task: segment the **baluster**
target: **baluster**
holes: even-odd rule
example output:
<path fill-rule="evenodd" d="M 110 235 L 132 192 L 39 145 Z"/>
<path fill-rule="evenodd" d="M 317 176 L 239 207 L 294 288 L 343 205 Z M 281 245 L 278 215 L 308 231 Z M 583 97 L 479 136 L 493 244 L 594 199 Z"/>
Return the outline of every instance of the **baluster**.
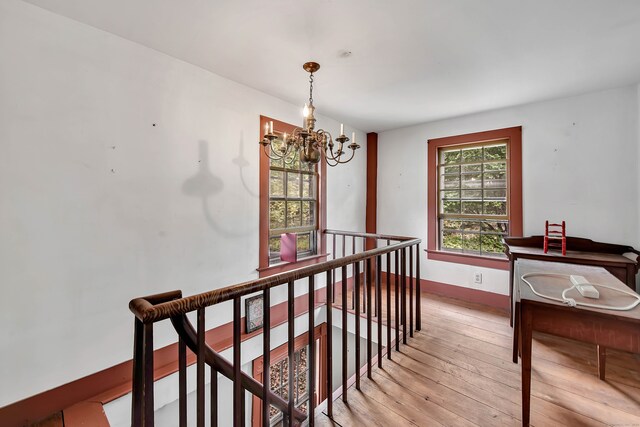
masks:
<path fill-rule="evenodd" d="M 370 308 L 367 312 L 367 377 L 371 380 L 371 370 L 372 348 L 372 321 L 371 298 L 371 292 L 366 292 L 366 305 Z M 366 258 L 366 268 L 368 272 L 371 272 L 372 263 L 371 262 L 371 258 Z M 367 274 L 367 279 L 365 283 L 365 286 L 370 289 L 371 274 Z"/>
<path fill-rule="evenodd" d="M 352 287 L 352 304 L 351 308 L 354 309 L 355 309 L 355 283 Z M 356 237 L 354 236 L 352 236 L 352 255 L 355 254 L 356 241 Z M 353 274 L 354 278 L 354 282 L 355 280 L 355 274 Z"/>
<path fill-rule="evenodd" d="M 144 390 L 144 325 L 138 318 L 134 318 L 134 341 L 133 364 L 132 405 L 132 412 L 131 423 L 133 427 L 141 427 L 143 422 L 144 401 L 143 403 Z"/>
<path fill-rule="evenodd" d="M 389 251 L 386 255 L 386 297 L 387 319 L 387 357 L 390 361 L 392 357 L 391 354 L 391 314 L 391 276 L 392 272 L 391 259 L 391 254 Z M 387 239 L 387 245 L 390 245 L 390 241 Z"/>
<path fill-rule="evenodd" d="M 399 278 L 399 258 L 400 250 L 396 250 L 394 254 L 395 265 L 394 276 L 394 283 L 395 299 L 394 297 L 395 305 L 395 311 L 396 341 L 396 351 L 399 351 L 400 341 L 400 303 Z"/>
<path fill-rule="evenodd" d="M 363 259 L 362 264 L 363 281 L 362 300 L 362 313 L 367 313 L 368 308 L 366 295 L 368 294 L 368 285 L 369 281 L 368 276 L 370 275 L 370 271 L 366 267 L 366 263 Z M 362 237 L 362 247 L 363 253 L 366 249 L 366 238 Z"/>
<path fill-rule="evenodd" d="M 420 264 L 420 246 L 419 242 L 416 246 L 416 330 L 420 332 L 422 324 L 421 321 L 421 287 Z"/>
<path fill-rule="evenodd" d="M 262 417 L 262 425 L 265 427 L 270 427 L 270 400 L 269 396 L 270 392 L 270 332 L 271 328 L 270 307 L 270 289 L 268 288 L 263 290 L 263 378 L 263 392 Z"/>
<path fill-rule="evenodd" d="M 347 349 L 348 347 L 347 342 L 348 338 L 347 334 L 348 330 L 347 323 L 347 284 L 347 266 L 343 266 L 342 269 L 342 337 L 342 398 L 345 403 L 347 400 L 347 392 L 348 369 Z"/>
<path fill-rule="evenodd" d="M 378 313 L 377 320 L 378 320 L 377 327 L 378 349 L 377 353 L 378 355 L 378 367 L 382 369 L 382 351 L 383 347 L 382 342 L 382 315 L 381 284 L 382 258 L 379 254 L 376 259 L 376 280 L 375 284 L 376 294 L 376 312 Z"/>
<path fill-rule="evenodd" d="M 374 289 L 372 297 L 373 304 L 370 308 L 373 312 L 373 316 L 378 317 L 377 304 L 377 293 L 374 287 Z M 373 275 L 373 279 L 371 281 L 374 285 L 375 287 L 375 283 L 377 283 L 376 275 L 377 273 L 377 263 L 375 267 L 372 271 L 371 269 L 371 274 Z M 377 238 L 373 239 L 374 245 L 374 249 L 378 247 L 378 242 Z M 371 291 L 371 289 L 368 290 Z"/>
<path fill-rule="evenodd" d="M 294 281 L 292 280 L 288 282 L 288 410 L 289 414 L 287 418 L 290 426 L 294 424 L 293 416 L 294 408 L 294 394 L 292 389 L 294 382 L 294 354 L 295 350 L 294 346 L 295 338 L 295 314 L 294 310 L 295 308 Z"/>
<path fill-rule="evenodd" d="M 187 372 L 186 349 L 186 344 L 183 339 L 179 337 L 178 349 L 179 375 L 179 423 L 180 427 L 187 427 Z"/>
<path fill-rule="evenodd" d="M 330 281 L 328 277 L 327 279 L 327 288 L 329 288 L 329 284 L 331 284 L 332 303 L 335 304 L 335 275 L 331 273 L 331 279 Z M 336 259 L 336 234 L 333 234 L 333 249 L 332 253 L 333 259 Z M 326 297 L 329 298 L 329 296 Z"/>
<path fill-rule="evenodd" d="M 197 367 L 196 371 L 197 384 L 196 388 L 197 398 L 197 427 L 204 427 L 205 421 L 205 396 L 204 392 L 205 374 L 205 317 L 204 308 L 197 309 Z"/>
<path fill-rule="evenodd" d="M 154 424 L 154 377 L 153 332 L 153 323 L 144 324 L 144 427 L 152 427 Z"/>
<path fill-rule="evenodd" d="M 241 368 L 241 326 L 240 322 L 241 314 L 241 299 L 238 297 L 233 299 L 233 368 L 234 372 L 233 381 L 233 423 L 234 427 L 240 427 L 244 426 L 244 415 L 242 411 L 243 404 L 242 399 L 243 398 L 241 377 L 242 373 Z"/>
<path fill-rule="evenodd" d="M 309 393 L 308 416 L 308 425 L 313 427 L 314 423 L 315 397 L 316 386 L 315 383 L 315 372 L 316 368 L 315 363 L 315 319 L 314 315 L 315 303 L 315 292 L 314 275 L 309 276 L 309 291 L 308 289 L 309 307 L 308 318 L 309 352 L 307 360 L 309 367 L 309 372 L 308 387 Z M 290 383 L 289 393 L 293 395 L 293 391 L 290 387 L 294 383 Z"/>
<path fill-rule="evenodd" d="M 360 263 L 356 262 L 354 265 L 355 269 L 355 336 L 355 362 L 356 385 L 356 389 L 360 390 L 360 320 Z"/>
<path fill-rule="evenodd" d="M 332 361 L 332 302 L 334 302 L 335 295 L 332 287 L 327 286 L 326 314 L 327 324 L 326 355 L 327 367 L 327 411 L 329 418 L 333 417 L 333 401 L 332 399 L 333 389 L 332 374 L 333 376 Z M 327 270 L 327 283 L 334 283 L 335 279 L 335 275 L 333 270 Z"/>
<path fill-rule="evenodd" d="M 407 286 L 406 277 L 406 266 L 407 262 L 406 255 L 406 248 L 403 248 L 401 254 L 402 254 L 401 261 L 401 313 L 403 330 L 402 334 L 403 338 L 403 343 L 407 345 L 407 321 L 406 314 L 407 316 L 406 297 L 406 284 Z"/>
<path fill-rule="evenodd" d="M 409 313 L 410 337 L 413 337 L 413 327 L 414 323 L 413 316 L 414 311 L 413 308 L 413 271 L 414 257 L 413 252 L 411 247 L 408 248 L 409 256 Z"/>

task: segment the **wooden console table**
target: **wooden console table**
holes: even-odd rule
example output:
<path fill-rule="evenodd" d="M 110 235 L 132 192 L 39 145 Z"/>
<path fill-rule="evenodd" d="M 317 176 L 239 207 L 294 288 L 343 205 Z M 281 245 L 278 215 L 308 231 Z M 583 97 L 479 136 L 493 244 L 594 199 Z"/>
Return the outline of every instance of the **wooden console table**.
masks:
<path fill-rule="evenodd" d="M 533 331 L 538 331 L 594 344 L 598 346 L 598 367 L 600 379 L 604 379 L 605 363 L 605 347 L 640 354 L 640 305 L 629 311 L 618 311 L 569 306 L 565 304 L 537 296 L 526 283 L 521 280 L 522 275 L 535 272 L 583 275 L 589 282 L 625 289 L 625 285 L 603 268 L 571 264 L 553 263 L 530 260 L 518 260 L 514 269 L 518 278 L 516 282 L 515 299 L 513 358 L 516 364 L 518 360 L 518 349 L 520 350 L 522 362 L 522 424 L 528 427 L 530 418 L 530 407 L 532 336 Z M 558 298 L 564 289 L 570 286 L 570 282 L 561 278 L 535 276 L 530 279 L 538 292 Z M 624 306 L 634 300 L 610 290 L 601 288 L 599 304 Z"/>
<path fill-rule="evenodd" d="M 510 266 L 509 294 L 511 301 L 511 325 L 513 325 L 513 315 L 514 301 L 513 297 L 514 279 L 514 262 L 519 259 L 528 259 L 584 265 L 599 266 L 604 268 L 632 289 L 637 291 L 636 286 L 636 277 L 639 267 L 637 257 L 640 253 L 630 246 L 596 242 L 589 239 L 573 237 L 566 237 L 566 244 L 567 249 L 565 257 L 558 251 L 550 251 L 545 254 L 543 250 L 544 235 L 527 237 L 504 237 L 505 252 L 509 259 Z"/>

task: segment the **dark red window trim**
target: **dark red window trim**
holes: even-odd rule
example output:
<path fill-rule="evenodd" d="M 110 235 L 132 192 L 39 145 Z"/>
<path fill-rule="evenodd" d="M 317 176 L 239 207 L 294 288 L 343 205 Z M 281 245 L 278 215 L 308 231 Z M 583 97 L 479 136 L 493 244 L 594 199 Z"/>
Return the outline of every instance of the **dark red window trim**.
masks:
<path fill-rule="evenodd" d="M 260 207 L 259 230 L 259 262 L 258 266 L 259 278 L 287 271 L 307 265 L 324 261 L 326 254 L 326 235 L 322 232 L 326 227 L 326 164 L 322 159 L 318 166 L 318 210 L 317 214 L 318 222 L 318 241 L 317 254 L 299 260 L 295 263 L 278 264 L 274 266 L 269 265 L 268 239 L 269 233 L 269 159 L 260 145 L 260 164 L 259 199 Z M 286 132 L 292 134 L 296 126 L 265 116 L 260 115 L 260 137 L 266 124 L 273 120 L 274 131 Z"/>
<path fill-rule="evenodd" d="M 427 195 L 428 201 L 427 220 L 428 226 L 427 251 L 427 258 L 434 260 L 452 262 L 483 267 L 509 270 L 508 260 L 448 252 L 438 250 L 437 244 L 438 228 L 437 212 L 438 200 L 437 187 L 438 177 L 437 160 L 438 148 L 496 140 L 508 139 L 509 153 L 509 206 L 510 236 L 522 236 L 523 230 L 522 185 L 522 127 L 514 127 L 428 140 L 428 188 Z"/>

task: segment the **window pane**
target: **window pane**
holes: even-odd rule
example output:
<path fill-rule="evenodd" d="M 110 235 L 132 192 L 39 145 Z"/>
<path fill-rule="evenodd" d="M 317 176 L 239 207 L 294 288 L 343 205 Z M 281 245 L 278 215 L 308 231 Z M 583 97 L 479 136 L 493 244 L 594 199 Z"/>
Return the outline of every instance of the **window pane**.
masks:
<path fill-rule="evenodd" d="M 270 220 L 270 229 L 279 229 L 285 227 L 285 201 L 271 201 L 270 204 L 269 216 Z"/>
<path fill-rule="evenodd" d="M 446 200 L 448 201 L 443 201 L 441 205 L 442 213 L 460 213 L 460 201 L 456 201 Z"/>
<path fill-rule="evenodd" d="M 315 176 L 306 174 L 302 174 L 302 197 L 309 198 L 314 197 L 314 187 L 313 185 L 315 180 Z"/>
<path fill-rule="evenodd" d="M 484 188 L 506 188 L 506 172 L 489 172 L 484 174 Z"/>
<path fill-rule="evenodd" d="M 473 189 L 482 187 L 482 174 L 470 174 L 466 175 L 462 175 L 462 179 L 461 186 L 464 189 Z"/>
<path fill-rule="evenodd" d="M 279 237 L 272 237 L 270 238 L 269 239 L 269 251 L 277 253 L 280 252 L 281 238 Z"/>
<path fill-rule="evenodd" d="M 448 191 L 443 191 L 442 194 L 442 198 L 445 199 L 459 199 L 460 197 L 460 191 L 458 190 L 450 190 Z"/>
<path fill-rule="evenodd" d="M 283 167 L 283 161 L 282 159 L 278 160 L 270 159 L 270 166 L 281 167 Z"/>
<path fill-rule="evenodd" d="M 287 201 L 286 208 L 287 227 L 299 227 L 301 224 L 301 202 Z"/>
<path fill-rule="evenodd" d="M 297 400 L 304 396 L 308 393 L 307 386 L 307 377 L 306 372 L 301 373 L 297 378 L 298 381 L 297 386 L 297 392 L 295 396 L 296 400 Z"/>
<path fill-rule="evenodd" d="M 443 231 L 442 235 L 442 239 L 441 246 L 444 248 L 454 250 L 458 249 L 462 249 L 462 234 L 457 232 L 449 231 Z"/>
<path fill-rule="evenodd" d="M 443 178 L 443 188 L 446 189 L 455 189 L 460 188 L 460 181 L 459 176 L 444 175 Z"/>
<path fill-rule="evenodd" d="M 485 163 L 484 166 L 484 170 L 485 172 L 498 171 L 505 171 L 506 169 L 506 163 L 504 162 L 493 162 L 489 163 Z"/>
<path fill-rule="evenodd" d="M 502 236 L 498 235 L 482 235 L 482 249 L 484 252 L 497 253 L 503 253 L 504 249 L 502 243 Z"/>
<path fill-rule="evenodd" d="M 284 172 L 271 170 L 270 173 L 270 196 L 280 197 L 284 195 Z"/>
<path fill-rule="evenodd" d="M 474 252 L 480 252 L 481 246 L 481 240 L 479 234 L 468 234 L 464 233 L 463 236 L 463 247 L 465 251 Z"/>
<path fill-rule="evenodd" d="M 302 252 L 311 250 L 310 249 L 310 236 L 307 232 L 307 234 L 298 234 L 297 237 L 297 251 Z"/>
<path fill-rule="evenodd" d="M 484 201 L 484 213 L 488 215 L 506 215 L 507 213 L 506 201 Z"/>
<path fill-rule="evenodd" d="M 462 201 L 462 213 L 465 214 L 474 214 L 478 215 L 482 214 L 482 202 L 476 201 Z"/>
<path fill-rule="evenodd" d="M 508 221 L 484 221 L 482 224 L 482 231 L 486 233 L 501 233 L 506 235 L 508 232 Z"/>
<path fill-rule="evenodd" d="M 459 174 L 460 172 L 460 166 L 458 165 L 454 165 L 456 166 L 444 166 L 443 169 L 443 173 L 446 174 Z"/>
<path fill-rule="evenodd" d="M 506 159 L 507 148 L 505 143 L 500 145 L 484 147 L 484 159 L 487 160 Z"/>
<path fill-rule="evenodd" d="M 482 191 L 480 190 L 462 190 L 462 199 L 481 199 L 482 195 Z"/>
<path fill-rule="evenodd" d="M 459 163 L 461 159 L 461 155 L 460 150 L 445 150 L 447 151 L 442 151 L 441 162 L 443 164 Z"/>
<path fill-rule="evenodd" d="M 315 202 L 303 201 L 302 204 L 302 226 L 310 226 L 315 225 Z"/>
<path fill-rule="evenodd" d="M 287 172 L 287 196 L 290 197 L 296 197 L 296 198 L 300 197 L 300 175 L 297 173 Z"/>
<path fill-rule="evenodd" d="M 462 173 L 478 173 L 482 172 L 482 164 L 472 164 L 468 165 L 462 165 Z"/>
<path fill-rule="evenodd" d="M 469 163 L 467 162 L 480 161 L 483 159 L 482 147 L 478 147 L 474 148 L 464 149 L 462 151 L 462 162 Z"/>
<path fill-rule="evenodd" d="M 457 230 L 461 229 L 462 225 L 462 221 L 445 219 L 441 221 L 441 227 L 445 230 Z"/>
<path fill-rule="evenodd" d="M 506 189 L 493 189 L 491 190 L 484 190 L 484 198 L 487 199 L 505 199 L 506 201 Z"/>
<path fill-rule="evenodd" d="M 481 222 L 472 220 L 470 221 L 462 221 L 461 228 L 465 231 L 472 231 L 477 232 L 481 231 Z"/>

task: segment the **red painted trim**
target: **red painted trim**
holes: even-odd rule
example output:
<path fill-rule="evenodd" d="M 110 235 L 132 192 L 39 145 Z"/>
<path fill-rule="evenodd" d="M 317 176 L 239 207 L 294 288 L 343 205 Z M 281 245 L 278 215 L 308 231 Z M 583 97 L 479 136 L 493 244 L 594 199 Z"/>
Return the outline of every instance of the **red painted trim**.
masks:
<path fill-rule="evenodd" d="M 367 133 L 367 159 L 366 192 L 366 233 L 377 233 L 377 174 L 378 152 L 378 133 Z M 366 250 L 375 248 L 375 240 L 367 239 L 366 244 Z"/>
<path fill-rule="evenodd" d="M 433 260 L 457 263 L 495 269 L 506 270 L 510 270 L 508 259 L 497 259 L 467 254 L 461 254 L 432 250 L 425 250 L 428 254 L 428 259 Z"/>
<path fill-rule="evenodd" d="M 117 365 L 36 395 L 0 408 L 0 419 L 3 427 L 21 426 L 30 424 L 78 403 L 88 401 L 103 404 L 107 403 L 131 392 L 132 370 L 132 361 L 128 360 Z M 154 380 L 156 381 L 178 371 L 177 357 L 178 353 L 177 342 L 154 351 Z M 215 350 L 219 352 L 232 347 L 233 335 L 233 323 L 229 322 L 206 332 L 205 338 L 207 343 Z M 287 323 L 287 301 L 271 307 L 271 328 Z M 305 294 L 295 298 L 294 311 L 296 317 L 308 313 L 308 295 Z M 326 288 L 316 289 L 316 307 L 326 304 Z M 242 333 L 241 340 L 244 341 L 262 333 L 261 329 L 248 334 Z M 195 354 L 188 352 L 187 361 L 188 366 L 195 363 Z M 244 325 L 245 321 L 243 317 L 240 324 Z"/>
<path fill-rule="evenodd" d="M 496 265 L 496 260 L 492 260 L 488 263 L 482 261 L 483 257 L 474 257 L 466 255 L 438 251 L 437 242 L 438 231 L 437 226 L 437 184 L 438 180 L 437 161 L 438 149 L 442 147 L 507 139 L 509 148 L 509 197 L 510 237 L 522 236 L 523 230 L 522 185 L 522 127 L 508 128 L 428 140 L 427 160 L 428 179 L 427 194 L 428 200 L 427 221 L 428 225 L 427 248 L 428 258 L 442 261 L 462 263 L 492 268 L 503 268 Z"/>
<path fill-rule="evenodd" d="M 268 246 L 269 224 L 268 211 L 269 213 L 269 159 L 264 152 L 262 146 L 260 146 L 259 179 L 259 207 L 260 211 L 259 222 L 259 261 L 258 265 L 259 277 L 263 277 L 301 267 L 302 265 L 295 263 L 280 265 L 273 271 L 269 271 Z M 321 161 L 318 166 L 318 199 L 316 216 L 318 219 L 318 254 L 326 254 L 326 235 L 322 232 L 326 227 L 327 220 L 326 219 L 326 162 Z M 260 129 L 259 134 L 261 137 L 265 125 L 273 120 L 274 131 L 292 133 L 296 126 L 274 119 L 260 115 Z M 316 259 L 314 263 L 311 259 L 307 265 L 322 261 Z"/>
<path fill-rule="evenodd" d="M 81 427 L 85 426 L 100 427 L 109 427 L 110 425 L 103 409 L 103 405 L 98 402 L 82 402 L 64 410 L 63 412 L 64 424 L 65 427 Z"/>

